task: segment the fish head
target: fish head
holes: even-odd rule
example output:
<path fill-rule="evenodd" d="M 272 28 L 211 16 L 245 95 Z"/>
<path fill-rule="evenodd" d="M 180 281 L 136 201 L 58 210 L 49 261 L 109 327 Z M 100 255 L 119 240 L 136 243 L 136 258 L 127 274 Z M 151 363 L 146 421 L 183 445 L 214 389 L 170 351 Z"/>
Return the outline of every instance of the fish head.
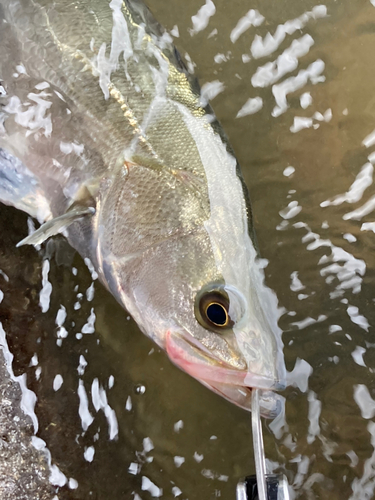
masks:
<path fill-rule="evenodd" d="M 216 274 L 215 279 L 200 283 L 198 287 L 190 287 L 190 294 L 185 288 L 185 296 L 180 298 L 180 304 L 184 302 L 175 316 L 174 326 L 167 330 L 165 338 L 165 348 L 171 361 L 212 390 L 237 405 L 247 410 L 251 410 L 251 389 L 258 388 L 268 391 L 284 389 L 285 370 L 282 356 L 281 333 L 277 325 L 277 311 L 275 295 L 264 285 L 261 264 L 254 259 L 250 273 L 252 285 L 246 293 L 241 288 L 241 283 L 227 282 L 219 274 L 214 262 L 210 262 Z M 261 408 L 264 416 L 275 416 L 280 410 L 280 401 L 275 397 L 271 397 L 272 405 Z"/>
<path fill-rule="evenodd" d="M 275 295 L 263 284 L 263 271 L 249 236 L 246 241 L 248 247 L 246 264 L 243 264 L 244 248 L 239 249 L 239 258 L 228 261 L 232 270 L 225 280 L 220 258 L 217 262 L 211 240 L 204 226 L 187 235 L 165 239 L 144 249 L 140 254 L 117 258 L 112 254 L 101 261 L 111 291 L 132 315 L 142 330 L 165 350 L 173 363 L 213 391 L 246 410 L 251 410 L 251 389 L 277 390 L 283 388 L 283 365 L 280 332 L 277 325 L 277 305 Z M 111 239 L 107 237 L 103 239 L 107 242 Z"/>

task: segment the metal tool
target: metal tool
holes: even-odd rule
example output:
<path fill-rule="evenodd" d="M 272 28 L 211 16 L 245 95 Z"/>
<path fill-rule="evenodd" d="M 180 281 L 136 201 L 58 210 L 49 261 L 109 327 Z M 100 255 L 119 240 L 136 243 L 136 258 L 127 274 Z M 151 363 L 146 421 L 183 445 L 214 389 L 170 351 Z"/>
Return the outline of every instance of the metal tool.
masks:
<path fill-rule="evenodd" d="M 252 421 L 253 443 L 254 453 L 255 459 L 256 475 L 249 476 L 237 484 L 237 500 L 289 500 L 288 484 L 285 475 L 267 474 L 266 467 L 261 420 L 260 413 L 259 389 L 253 389 L 252 394 Z"/>

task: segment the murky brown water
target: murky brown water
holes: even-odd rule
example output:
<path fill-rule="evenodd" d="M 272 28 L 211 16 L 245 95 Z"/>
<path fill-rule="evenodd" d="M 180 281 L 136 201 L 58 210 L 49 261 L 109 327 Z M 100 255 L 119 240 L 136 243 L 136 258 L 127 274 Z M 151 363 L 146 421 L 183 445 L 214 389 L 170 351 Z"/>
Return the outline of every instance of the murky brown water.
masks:
<path fill-rule="evenodd" d="M 214 1 L 216 10 L 207 27 L 191 36 L 192 18 L 203 4 L 202 0 L 160 2 L 155 0 L 147 2 L 157 18 L 169 31 L 177 24 L 180 36 L 174 41 L 184 55 L 186 49 L 194 62 L 201 84 L 218 80 L 225 88 L 211 102 L 236 152 L 250 190 L 260 251 L 269 262 L 266 271 L 268 285 L 275 290 L 285 312 L 281 319 L 287 367 L 291 371 L 300 358 L 294 385 L 312 368 L 307 389 L 290 386 L 286 391 L 286 421 L 265 430 L 265 447 L 270 466 L 285 471 L 297 499 L 372 499 L 375 486 L 375 400 L 375 395 L 374 230 L 372 168 L 375 139 L 363 142 L 375 128 L 375 6 L 368 0 L 325 3 L 327 14 L 312 1 Z M 45 441 L 62 473 L 78 482 L 78 488 L 61 487 L 58 499 L 149 499 L 162 492 L 148 486 L 147 479 L 163 490 L 162 498 L 201 499 L 234 499 L 237 479 L 254 471 L 249 415 L 216 396 L 171 365 L 164 354 L 139 332 L 134 323 L 98 282 L 94 282 L 95 294 L 90 302 L 85 295 L 93 280 L 79 256 L 59 266 L 55 257 L 50 258 L 52 291 L 48 311 L 43 313 L 39 305 L 43 259 L 60 243 L 49 245 L 39 253 L 29 248 L 13 248 L 26 233 L 27 217 L 14 210 L 0 206 L 0 268 L 9 278 L 9 283 L 0 275 L 0 288 L 4 293 L 0 316 L 15 358 L 14 368 L 17 373 L 27 372 L 28 385 L 38 396 L 36 411 L 40 424 L 39 436 Z M 230 33 L 249 9 L 257 9 L 265 19 L 259 26 L 252 26 L 232 44 Z M 61 305 L 67 310 L 64 325 L 68 334 L 58 346 L 56 317 Z M 95 379 L 105 389 L 109 406 L 94 408 Z M 96 315 L 95 332 L 76 337 L 93 311 Z M 235 118 L 248 99 L 253 97 L 254 114 Z M 64 381 L 56 392 L 52 384 L 59 373 Z M 84 409 L 83 387 L 88 395 L 90 416 Z M 263 37 L 264 45 L 253 45 L 256 36 Z M 88 365 L 77 372 L 82 355 Z M 118 420 L 117 436 L 112 409 Z"/>

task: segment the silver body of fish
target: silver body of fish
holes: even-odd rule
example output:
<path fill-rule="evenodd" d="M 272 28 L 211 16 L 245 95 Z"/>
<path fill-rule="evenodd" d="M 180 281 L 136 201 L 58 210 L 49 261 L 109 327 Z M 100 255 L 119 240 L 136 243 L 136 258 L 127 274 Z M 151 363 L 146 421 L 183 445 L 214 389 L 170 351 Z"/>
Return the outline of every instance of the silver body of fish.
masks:
<path fill-rule="evenodd" d="M 263 275 L 250 233 L 252 229 L 246 191 L 237 162 L 211 109 L 202 103 L 198 86 L 186 70 L 168 34 L 159 26 L 145 6 L 139 0 L 0 0 L 0 201 L 25 211 L 45 224 L 26 243 L 36 243 L 61 230 L 82 256 L 90 258 L 102 282 L 131 314 L 142 330 L 167 352 L 173 362 L 207 386 L 243 408 L 251 409 L 251 388 L 278 389 L 283 388 L 285 376 L 280 332 L 277 325 L 277 300 L 263 282 Z"/>

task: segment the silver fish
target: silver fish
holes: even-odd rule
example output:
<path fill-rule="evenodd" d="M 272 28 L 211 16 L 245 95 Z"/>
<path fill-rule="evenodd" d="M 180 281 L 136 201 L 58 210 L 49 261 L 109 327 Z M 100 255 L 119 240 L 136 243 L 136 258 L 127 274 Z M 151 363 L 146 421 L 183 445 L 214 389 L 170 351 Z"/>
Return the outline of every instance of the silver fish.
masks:
<path fill-rule="evenodd" d="M 41 228 L 20 243 L 36 244 L 61 230 L 82 256 L 91 260 L 102 282 L 135 319 L 142 330 L 167 352 L 173 362 L 208 387 L 243 408 L 251 409 L 251 387 L 273 390 L 284 387 L 285 373 L 280 332 L 277 325 L 277 302 L 272 292 L 263 285 L 263 275 L 251 236 L 252 227 L 246 189 L 236 160 L 224 134 L 212 111 L 201 99 L 198 85 L 187 71 L 169 36 L 156 22 L 145 5 L 138 0 L 0 0 L 0 105 L 0 201 L 25 211 L 42 222 Z"/>

